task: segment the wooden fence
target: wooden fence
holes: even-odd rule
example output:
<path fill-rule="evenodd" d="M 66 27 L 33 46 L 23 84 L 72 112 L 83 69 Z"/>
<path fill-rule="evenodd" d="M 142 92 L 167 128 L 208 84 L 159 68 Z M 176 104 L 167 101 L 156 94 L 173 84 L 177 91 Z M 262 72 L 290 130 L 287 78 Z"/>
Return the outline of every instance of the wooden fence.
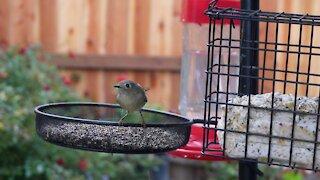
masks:
<path fill-rule="evenodd" d="M 36 43 L 41 43 L 44 50 L 55 54 L 64 53 L 74 54 L 81 59 L 70 62 L 61 61 L 62 57 L 58 57 L 57 65 L 62 69 L 62 73 L 82 80 L 74 85 L 80 93 L 89 95 L 93 100 L 106 102 L 115 101 L 111 86 L 120 74 L 125 74 L 131 78 L 152 89 L 149 93 L 151 103 L 161 104 L 164 108 L 176 110 L 178 105 L 179 97 L 179 68 L 182 51 L 182 25 L 180 18 L 182 0 L 49 0 L 0 0 L 0 47 L 4 48 L 10 45 L 26 46 Z M 304 1 L 298 0 L 260 0 L 261 10 L 282 12 L 319 14 L 320 0 L 314 0 Z M 280 42 L 285 42 L 287 31 L 284 27 L 280 33 Z M 319 68 L 320 63 L 314 61 L 312 67 L 314 73 Z M 285 61 L 279 60 L 277 67 L 284 67 Z M 159 64 L 163 69 L 151 68 L 155 64 Z M 307 65 L 301 63 L 301 69 L 305 70 Z M 308 44 L 309 39 L 303 39 L 303 44 Z M 299 91 L 303 92 L 305 87 L 301 86 Z M 282 90 L 279 84 L 275 90 Z M 266 88 L 270 92 L 270 83 Z M 296 30 L 292 30 L 292 34 L 296 34 Z M 279 55 L 278 59 L 285 58 Z M 266 67 L 272 67 L 271 63 Z M 294 65 L 289 66 L 294 69 Z"/>
<path fill-rule="evenodd" d="M 300 51 L 306 53 L 301 55 L 290 53 L 280 52 L 276 53 L 270 52 L 266 52 L 266 68 L 274 68 L 274 59 L 277 58 L 275 69 L 280 70 L 284 72 L 278 72 L 274 74 L 270 71 L 266 72 L 265 76 L 272 79 L 275 78 L 280 81 L 274 83 L 274 90 L 277 91 L 295 94 L 296 89 L 299 96 L 319 96 L 319 92 L 320 90 L 317 84 L 320 82 L 319 74 L 320 62 L 320 55 L 309 56 L 308 52 L 319 53 L 320 39 L 320 27 L 314 27 L 313 36 L 313 41 L 311 41 L 311 26 L 306 26 L 300 27 L 300 25 L 291 25 L 290 29 L 288 24 L 279 24 L 278 29 L 278 35 L 276 38 L 276 23 L 269 24 L 268 42 L 276 42 L 286 44 L 288 43 L 288 34 L 290 34 L 290 43 L 297 46 L 290 46 L 290 47 L 283 45 L 277 47 L 278 50 L 283 51 L 287 51 L 298 52 L 297 44 L 305 47 L 300 48 Z M 314 0 L 307 1 L 295 0 L 291 0 L 267 1 L 261 0 L 261 8 L 265 11 L 283 12 L 290 13 L 301 14 L 320 15 L 320 1 Z M 266 35 L 266 23 L 260 23 L 260 40 L 264 42 Z M 271 92 L 273 88 L 273 81 L 266 81 L 264 89 L 265 92 Z M 264 52 L 260 50 L 260 65 L 262 68 Z M 298 71 L 305 74 L 288 73 L 285 76 L 285 70 L 294 72 Z M 268 45 L 268 49 L 275 49 L 276 46 Z M 286 79 L 289 83 L 279 82 Z M 302 32 L 300 36 L 299 32 L 301 27 Z M 311 45 L 317 48 L 310 48 Z M 296 81 L 301 84 L 296 85 Z M 309 76 L 308 74 L 314 74 Z"/>
<path fill-rule="evenodd" d="M 41 43 L 45 51 L 57 54 L 77 54 L 73 61 L 69 61 L 61 55 L 54 57 L 55 62 L 62 70 L 62 74 L 79 79 L 73 86 L 83 95 L 87 95 L 95 101 L 104 102 L 114 102 L 114 96 L 112 85 L 116 82 L 119 75 L 125 75 L 129 78 L 137 81 L 142 85 L 151 89 L 148 93 L 150 104 L 158 104 L 169 110 L 177 111 L 179 96 L 179 79 L 182 31 L 182 25 L 180 21 L 181 0 L 60 0 L 0 0 L 0 47 L 4 48 L 10 45 L 26 46 L 36 43 Z"/>
<path fill-rule="evenodd" d="M 180 84 L 180 57 L 137 56 L 121 55 L 75 55 L 74 59 L 67 58 L 65 55 L 55 55 L 47 62 L 58 66 L 62 72 L 62 76 L 65 76 L 72 80 L 72 85 L 82 96 L 87 96 L 91 99 L 98 102 L 115 102 L 115 94 L 113 86 L 121 79 L 131 79 L 138 82 L 146 88 L 151 89 L 147 92 L 149 104 L 154 105 L 161 105 L 162 108 L 174 112 L 178 111 Z"/>
<path fill-rule="evenodd" d="M 15 44 L 22 46 L 40 42 L 46 51 L 62 53 L 71 51 L 77 53 L 112 54 L 135 54 L 146 55 L 177 56 L 181 55 L 181 25 L 180 20 L 181 0 L 79 0 L 0 0 L 0 42 L 2 45 Z"/>

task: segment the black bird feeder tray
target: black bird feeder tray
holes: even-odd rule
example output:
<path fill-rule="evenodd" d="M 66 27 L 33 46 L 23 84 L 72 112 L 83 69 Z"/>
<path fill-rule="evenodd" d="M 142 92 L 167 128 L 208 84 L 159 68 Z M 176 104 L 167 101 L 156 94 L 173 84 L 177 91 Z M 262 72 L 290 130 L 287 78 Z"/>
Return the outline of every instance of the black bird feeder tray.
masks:
<path fill-rule="evenodd" d="M 170 151 L 178 148 L 184 145 L 188 142 L 193 121 L 185 117 L 170 113 L 147 109 L 143 109 L 142 114 L 148 126 L 144 128 L 140 123 L 140 114 L 126 116 L 126 121 L 121 124 L 117 123 L 123 114 L 120 105 L 109 104 L 70 102 L 72 103 L 58 103 L 39 106 L 35 108 L 36 116 L 36 128 L 38 135 L 48 142 L 62 146 L 79 149 L 112 153 L 133 153 L 137 154 L 144 153 L 157 153 Z M 129 120 L 137 123 L 126 122 Z"/>

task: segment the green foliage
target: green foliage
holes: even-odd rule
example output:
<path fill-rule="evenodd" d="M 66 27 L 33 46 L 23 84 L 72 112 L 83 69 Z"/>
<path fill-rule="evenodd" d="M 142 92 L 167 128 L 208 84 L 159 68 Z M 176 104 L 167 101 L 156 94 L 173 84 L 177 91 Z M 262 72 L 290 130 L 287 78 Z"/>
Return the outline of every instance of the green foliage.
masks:
<path fill-rule="evenodd" d="M 209 170 L 213 171 L 211 176 L 210 180 L 230 180 L 237 179 L 238 175 L 237 161 L 232 161 L 230 162 L 212 162 L 208 163 L 208 170 L 211 171 Z"/>
<path fill-rule="evenodd" d="M 22 49 L 12 48 L 6 51 L 0 51 L 0 157 L 0 179 L 88 179 L 86 178 L 100 179 L 104 176 L 108 176 L 111 179 L 124 179 L 126 176 L 134 179 L 140 179 L 147 178 L 150 169 L 160 162 L 153 155 L 133 155 L 111 154 L 83 151 L 60 147 L 45 142 L 38 137 L 35 132 L 35 115 L 33 111 L 35 106 L 52 102 L 69 101 L 81 101 L 82 99 L 72 92 L 66 83 L 64 83 L 55 67 L 45 64 L 40 63 L 37 59 L 39 54 L 38 47 L 31 47 L 27 49 Z"/>
<path fill-rule="evenodd" d="M 207 170 L 212 173 L 211 174 L 210 180 L 229 180 L 238 179 L 239 168 L 238 165 L 238 161 L 232 161 L 230 162 L 209 162 L 207 165 Z M 263 171 L 263 176 L 261 176 L 257 175 L 257 179 L 262 180 L 273 180 L 277 179 L 288 180 L 302 180 L 304 179 L 302 171 L 285 170 L 282 168 L 275 166 L 270 166 L 259 164 L 258 163 L 258 168 L 262 173 Z"/>
<path fill-rule="evenodd" d="M 292 171 L 285 171 L 287 172 L 283 173 L 282 178 L 284 180 L 303 180 L 303 176 L 300 174 L 296 172 Z"/>

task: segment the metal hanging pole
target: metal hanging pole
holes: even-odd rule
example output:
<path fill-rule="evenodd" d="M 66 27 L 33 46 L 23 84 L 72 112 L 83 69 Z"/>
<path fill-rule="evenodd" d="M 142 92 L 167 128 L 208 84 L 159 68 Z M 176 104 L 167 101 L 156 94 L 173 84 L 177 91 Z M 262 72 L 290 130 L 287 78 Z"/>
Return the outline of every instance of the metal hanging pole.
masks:
<path fill-rule="evenodd" d="M 258 67 L 259 58 L 258 54 L 258 50 L 246 49 L 241 48 L 240 53 L 240 75 L 246 75 L 248 76 L 240 77 L 239 82 L 239 94 L 241 95 L 258 94 L 258 78 L 250 78 L 250 76 L 258 76 L 258 72 L 257 68 L 249 68 L 252 67 Z M 243 20 L 241 24 L 241 47 L 245 47 L 258 48 L 258 43 L 253 43 L 259 40 L 259 23 L 255 21 L 247 21 Z M 256 162 L 249 162 L 239 161 L 239 180 L 256 180 L 259 173 Z M 252 10 L 259 10 L 259 0 L 241 0 L 241 9 Z"/>

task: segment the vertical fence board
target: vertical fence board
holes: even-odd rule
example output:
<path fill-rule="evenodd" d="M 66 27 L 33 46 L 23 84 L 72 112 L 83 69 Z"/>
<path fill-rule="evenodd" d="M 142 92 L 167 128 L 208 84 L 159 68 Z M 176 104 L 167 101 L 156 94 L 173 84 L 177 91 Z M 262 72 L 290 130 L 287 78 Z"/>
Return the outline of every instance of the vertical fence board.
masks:
<path fill-rule="evenodd" d="M 127 0 L 121 0 L 113 1 L 109 0 L 107 4 L 107 13 L 106 18 L 107 22 L 106 33 L 106 53 L 113 54 L 120 54 L 127 53 L 128 49 L 128 30 L 127 32 L 128 26 L 128 4 Z"/>
<path fill-rule="evenodd" d="M 106 1 L 96 0 L 87 0 L 88 12 L 89 17 L 88 26 L 87 36 L 86 43 L 86 51 L 89 53 L 102 53 L 104 50 L 103 46 L 105 38 L 104 36 L 105 32 L 105 23 L 104 19 L 106 15 Z"/>
<path fill-rule="evenodd" d="M 1 3 L 0 10 L 0 44 L 0 48 L 6 48 L 9 44 L 9 26 L 10 28 L 9 19 L 9 0 L 0 0 L 0 5 Z"/>
<path fill-rule="evenodd" d="M 44 51 L 48 51 L 53 52 L 57 50 L 57 39 L 58 35 L 57 26 L 57 16 L 56 18 L 57 12 L 57 1 L 47 0 L 40 0 L 39 8 L 40 24 L 39 28 L 40 38 L 40 42 L 42 43 Z"/>
<path fill-rule="evenodd" d="M 150 16 L 151 11 L 150 8 L 150 1 L 148 0 L 147 1 L 143 0 L 137 0 L 135 4 L 135 8 L 134 31 L 134 50 L 136 54 L 148 54 L 148 43 L 150 38 L 152 38 L 152 37 L 149 32 L 149 28 Z"/>
<path fill-rule="evenodd" d="M 25 1 L 21 0 L 13 0 L 15 1 L 10 1 L 9 12 L 9 33 L 10 43 L 12 44 L 16 44 L 20 46 L 27 46 L 37 41 L 38 40 L 38 36 L 37 32 L 39 16 L 38 14 L 38 10 L 39 6 L 38 5 L 39 1 L 37 0 L 29 0 Z"/>

